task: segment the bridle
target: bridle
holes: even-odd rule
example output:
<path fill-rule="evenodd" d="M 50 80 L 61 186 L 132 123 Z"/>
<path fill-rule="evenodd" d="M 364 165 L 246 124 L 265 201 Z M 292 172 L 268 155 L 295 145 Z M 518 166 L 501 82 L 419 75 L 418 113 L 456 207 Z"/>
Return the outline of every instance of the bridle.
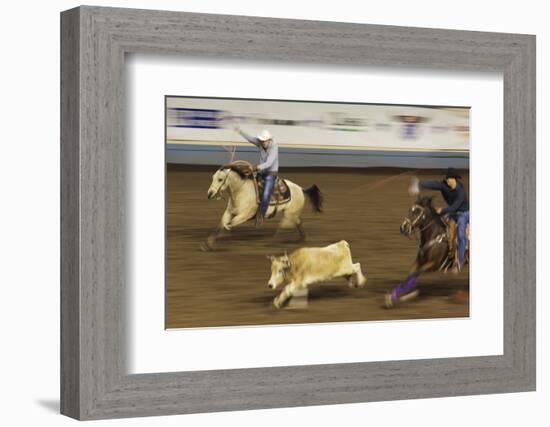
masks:
<path fill-rule="evenodd" d="M 218 188 L 214 196 L 224 199 L 225 194 L 220 190 L 225 186 L 226 182 L 230 175 L 233 170 L 232 168 L 236 166 L 244 166 L 248 168 L 250 176 L 255 182 L 256 173 L 253 166 L 250 162 L 243 160 L 236 160 L 226 164 L 222 165 L 219 170 L 223 170 L 227 169 L 228 171 L 223 181 Z M 256 190 L 257 192 L 257 187 Z"/>
<path fill-rule="evenodd" d="M 417 207 L 421 209 L 421 213 L 419 214 L 412 220 L 408 217 L 405 218 L 404 222 L 409 225 L 411 231 L 415 231 L 415 229 L 419 221 L 423 220 L 426 218 L 426 214 L 424 208 L 419 205 L 414 205 L 415 209 Z M 426 225 L 421 228 L 417 229 L 421 232 L 427 228 L 431 224 L 433 220 L 430 220 Z"/>
<path fill-rule="evenodd" d="M 225 185 L 227 180 L 229 177 L 231 171 L 229 168 L 225 177 L 222 182 L 218 187 L 214 195 L 214 197 L 219 197 L 223 199 L 225 195 L 225 192 L 221 190 Z M 219 169 L 222 170 L 224 169 Z"/>
<path fill-rule="evenodd" d="M 447 235 L 446 232 L 441 233 L 436 236 L 422 245 L 421 239 L 418 235 L 428 228 L 433 222 L 433 218 L 420 228 L 416 228 L 419 222 L 426 219 L 426 214 L 425 210 L 422 206 L 418 205 L 413 206 L 421 209 L 421 213 L 420 213 L 413 219 L 406 217 L 404 222 L 408 224 L 414 236 L 418 243 L 418 249 L 420 253 L 424 253 L 428 249 L 437 244 L 441 243 L 447 239 Z M 414 233 L 414 231 L 418 231 L 420 233 Z M 411 238 L 409 234 L 409 239 Z"/>

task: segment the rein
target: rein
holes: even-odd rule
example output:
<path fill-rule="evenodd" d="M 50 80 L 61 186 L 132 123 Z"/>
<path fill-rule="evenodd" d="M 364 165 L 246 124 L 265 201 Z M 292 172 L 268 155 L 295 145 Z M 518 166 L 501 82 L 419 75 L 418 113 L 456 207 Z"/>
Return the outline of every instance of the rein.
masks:
<path fill-rule="evenodd" d="M 224 197 L 224 192 L 221 191 L 221 189 L 226 183 L 231 171 L 239 172 L 235 171 L 234 169 L 240 166 L 243 166 L 248 168 L 250 172 L 250 177 L 254 178 L 254 170 L 253 166 L 250 162 L 243 160 L 236 160 L 226 164 L 222 165 L 219 170 L 230 169 L 223 181 L 220 185 L 217 192 L 216 191 L 216 195 L 223 199 Z"/>
<path fill-rule="evenodd" d="M 237 160 L 230 163 L 223 165 L 222 165 L 221 169 L 232 169 L 230 170 L 238 169 L 243 166 L 248 169 L 248 174 L 251 178 L 252 177 L 256 174 L 254 174 L 254 169 L 253 165 L 249 162 L 244 160 Z"/>
<path fill-rule="evenodd" d="M 411 233 L 408 237 L 411 239 L 411 235 L 413 235 L 418 245 L 418 256 L 422 263 L 426 263 L 430 260 L 426 257 L 426 253 L 430 248 L 448 241 L 448 236 L 445 224 L 442 224 L 443 228 L 442 231 L 438 231 L 438 225 L 433 223 L 437 218 L 433 212 L 426 224 L 419 225 L 420 222 L 428 217 L 424 206 L 416 205 L 416 207 L 422 207 L 422 212 L 412 219 L 408 217 L 405 218 L 405 222 L 410 227 Z M 435 226 L 434 232 L 437 233 L 433 238 L 423 243 L 423 232 L 433 226 Z M 440 271 L 449 264 L 449 251 L 447 251 L 447 255 L 443 257 L 441 264 L 437 269 Z M 450 247 L 449 241 L 446 246 Z"/>
<path fill-rule="evenodd" d="M 420 213 L 412 222 L 408 217 L 405 218 L 405 222 L 409 224 L 410 227 L 414 232 L 416 225 L 420 220 L 425 218 L 425 212 Z M 428 226 L 433 222 L 432 218 L 425 226 L 417 230 L 417 231 L 421 232 L 428 228 Z"/>
<path fill-rule="evenodd" d="M 225 186 L 227 180 L 229 177 L 230 173 L 229 173 L 230 171 L 227 172 L 226 176 L 223 181 L 218 188 L 218 189 L 216 192 L 215 196 L 217 196 L 225 200 L 224 195 L 225 197 L 225 191 L 220 190 Z"/>
<path fill-rule="evenodd" d="M 241 178 L 246 179 L 250 179 L 253 181 L 255 189 L 257 202 L 260 198 L 258 184 L 256 177 L 256 173 L 253 166 L 250 162 L 243 160 L 236 160 L 224 165 L 222 165 L 221 169 L 228 169 L 237 173 Z M 245 166 L 248 170 L 248 175 L 243 177 L 243 173 L 235 169 Z M 229 172 L 225 179 L 220 188 L 224 185 L 226 181 L 229 176 Z"/>
<path fill-rule="evenodd" d="M 433 223 L 433 219 L 429 221 L 428 224 L 427 224 L 423 227 L 419 229 L 419 232 L 421 232 L 425 230 Z"/>
<path fill-rule="evenodd" d="M 421 239 L 415 233 L 415 237 L 418 242 L 419 251 L 422 253 L 436 244 L 439 244 L 446 240 L 446 232 L 444 232 L 439 234 L 427 242 L 421 245 Z M 426 216 L 424 211 L 420 214 L 412 221 L 408 218 L 405 219 L 406 222 L 408 222 L 412 230 L 415 230 L 416 225 L 420 220 L 425 218 Z M 434 219 L 432 218 L 427 224 L 422 227 L 416 230 L 420 233 L 425 230 L 431 225 L 433 224 Z"/>
<path fill-rule="evenodd" d="M 441 233 L 429 241 L 425 243 L 422 247 L 419 246 L 419 250 L 423 251 L 430 248 L 433 245 L 441 243 L 446 240 L 446 233 Z"/>

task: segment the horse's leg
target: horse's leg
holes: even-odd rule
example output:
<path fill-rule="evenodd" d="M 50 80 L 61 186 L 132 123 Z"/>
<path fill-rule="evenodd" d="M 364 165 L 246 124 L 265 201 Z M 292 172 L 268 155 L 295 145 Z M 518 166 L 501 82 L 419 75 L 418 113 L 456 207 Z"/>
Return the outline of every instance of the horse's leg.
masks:
<path fill-rule="evenodd" d="M 432 269 L 435 265 L 435 261 L 429 261 L 423 264 L 416 260 L 412 265 L 409 271 L 409 274 L 406 280 L 393 289 L 391 293 L 386 294 L 386 307 L 391 308 L 402 298 L 406 297 L 408 295 L 414 296 L 417 295 L 412 293 L 416 291 L 417 282 L 417 278 L 423 273 Z"/>
<path fill-rule="evenodd" d="M 417 268 L 415 272 L 411 273 L 417 277 L 424 273 L 425 272 L 432 270 L 436 265 L 435 261 L 429 261 L 426 263 L 421 265 Z"/>
<path fill-rule="evenodd" d="M 213 250 L 217 240 L 226 228 L 226 224 L 230 222 L 233 215 L 232 214 L 229 209 L 226 209 L 218 226 L 207 238 L 206 242 L 201 243 L 201 249 L 204 251 L 208 251 Z"/>
<path fill-rule="evenodd" d="M 224 229 L 229 231 L 235 227 L 244 223 L 250 219 L 254 215 L 248 211 L 244 211 L 239 213 L 231 218 L 223 227 Z"/>
<path fill-rule="evenodd" d="M 274 238 L 277 238 L 280 234 L 282 230 L 287 229 L 295 228 L 298 232 L 300 237 L 300 241 L 305 241 L 306 235 L 302 225 L 301 217 L 293 217 L 288 214 L 284 214 L 284 215 L 279 224 L 279 225 L 274 234 Z"/>
<path fill-rule="evenodd" d="M 302 199 L 301 206 L 296 210 L 293 213 L 294 224 L 298 232 L 300 237 L 300 241 L 305 241 L 306 239 L 306 234 L 304 229 L 302 223 L 301 215 L 304 207 L 305 201 L 304 197 L 303 196 L 304 192 L 301 193 Z"/>
<path fill-rule="evenodd" d="M 296 228 L 300 236 L 300 241 L 305 241 L 306 239 L 306 234 L 302 224 L 301 218 L 300 220 L 299 218 L 296 224 Z"/>
<path fill-rule="evenodd" d="M 289 220 L 288 216 L 289 215 L 284 212 L 283 211 L 283 216 L 280 221 L 273 235 L 273 239 L 278 239 L 281 235 L 282 231 L 291 227 L 293 223 Z"/>

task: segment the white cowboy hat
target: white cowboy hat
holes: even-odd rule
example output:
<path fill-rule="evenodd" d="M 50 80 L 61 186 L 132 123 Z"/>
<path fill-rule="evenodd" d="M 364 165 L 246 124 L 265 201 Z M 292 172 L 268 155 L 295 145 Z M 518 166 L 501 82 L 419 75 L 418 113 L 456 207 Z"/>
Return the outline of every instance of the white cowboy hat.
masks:
<path fill-rule="evenodd" d="M 264 142 L 268 140 L 272 139 L 272 137 L 269 131 L 264 129 L 261 132 L 257 137 L 260 141 Z"/>

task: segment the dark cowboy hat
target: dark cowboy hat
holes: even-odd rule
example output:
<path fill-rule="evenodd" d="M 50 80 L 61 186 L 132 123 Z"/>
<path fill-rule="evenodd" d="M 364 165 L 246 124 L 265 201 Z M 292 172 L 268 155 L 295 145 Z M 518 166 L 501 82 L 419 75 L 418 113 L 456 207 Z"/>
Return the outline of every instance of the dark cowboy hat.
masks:
<path fill-rule="evenodd" d="M 461 179 L 462 178 L 454 168 L 451 167 L 447 169 L 447 171 L 445 179 L 450 178 L 457 178 Z"/>

